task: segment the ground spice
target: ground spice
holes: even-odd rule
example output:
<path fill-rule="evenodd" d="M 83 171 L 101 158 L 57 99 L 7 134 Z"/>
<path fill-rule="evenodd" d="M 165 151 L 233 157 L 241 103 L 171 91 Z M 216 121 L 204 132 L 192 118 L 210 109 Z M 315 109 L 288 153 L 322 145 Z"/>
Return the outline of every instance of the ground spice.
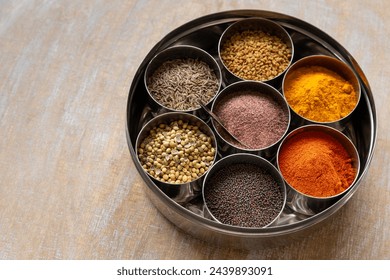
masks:
<path fill-rule="evenodd" d="M 312 121 L 323 122 L 329 122 L 336 121 L 348 115 L 355 108 L 358 98 L 358 96 L 351 84 L 335 72 L 321 66 L 309 66 L 307 67 L 301 67 L 292 72 L 290 77 L 286 81 L 284 87 L 284 94 L 289 104 L 294 111 L 301 116 Z"/>
<path fill-rule="evenodd" d="M 262 168 L 256 165 L 247 163 L 236 163 L 225 167 L 213 174 L 207 182 L 207 186 L 204 193 L 207 206 L 214 217 L 222 223 L 236 226 L 247 227 L 264 227 L 273 221 L 279 214 L 283 206 L 284 198 L 280 187 L 274 177 L 268 172 Z"/>
<path fill-rule="evenodd" d="M 214 113 L 218 115 L 227 129 L 240 141 L 252 149 L 261 149 L 270 146 L 279 140 L 283 135 L 287 129 L 288 125 L 288 110 L 272 97 L 272 96 L 253 91 L 243 91 L 239 92 L 230 93 L 220 99 L 214 109 Z M 230 139 L 224 135 L 222 130 L 217 131 L 226 139 Z M 238 143 L 233 143 L 237 146 L 244 148 Z"/>
<path fill-rule="evenodd" d="M 352 159 L 342 144 L 333 137 L 323 132 L 315 131 L 307 131 L 298 134 L 284 142 L 280 150 L 278 159 L 280 171 L 288 184 L 298 191 L 305 194 L 316 197 L 328 197 L 336 195 L 342 192 L 351 185 L 356 175 L 357 170 L 352 165 Z"/>

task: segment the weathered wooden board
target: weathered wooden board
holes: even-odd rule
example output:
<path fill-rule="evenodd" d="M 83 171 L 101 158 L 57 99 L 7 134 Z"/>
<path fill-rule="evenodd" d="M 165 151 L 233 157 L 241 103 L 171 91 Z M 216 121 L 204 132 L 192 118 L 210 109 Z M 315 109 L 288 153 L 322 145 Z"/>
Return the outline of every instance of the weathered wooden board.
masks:
<path fill-rule="evenodd" d="M 389 1 L 379 1 L 204 1 L 160 1 L 147 0 L 119 1 L 88 0 L 84 1 L 3 1 L 0 7 L 0 259 L 267 259 L 390 259 L 390 229 L 389 225 L 390 191 L 389 175 L 390 129 L 388 125 L 390 97 L 390 57 L 388 53 L 388 40 L 390 36 Z M 158 213 L 143 191 L 142 181 L 135 168 L 127 148 L 125 132 L 125 116 L 128 91 L 135 71 L 152 46 L 174 28 L 202 15 L 231 9 L 260 9 L 286 13 L 311 23 L 331 35 L 350 51 L 361 66 L 371 84 L 376 101 L 379 124 L 376 152 L 369 172 L 360 188 L 351 201 L 322 228 L 303 240 L 284 247 L 254 251 L 243 251 L 216 247 L 195 239 L 179 230 Z"/>

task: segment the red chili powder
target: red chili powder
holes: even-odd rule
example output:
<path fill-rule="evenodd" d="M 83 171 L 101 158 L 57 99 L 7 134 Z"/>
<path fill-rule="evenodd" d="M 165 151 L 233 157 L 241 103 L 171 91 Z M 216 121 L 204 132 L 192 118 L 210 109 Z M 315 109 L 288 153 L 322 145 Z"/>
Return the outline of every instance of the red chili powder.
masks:
<path fill-rule="evenodd" d="M 288 126 L 288 112 L 286 108 L 270 95 L 252 91 L 243 91 L 226 94 L 228 95 L 222 97 L 215 107 L 214 111 L 219 117 L 229 131 L 237 138 L 246 145 L 252 149 L 261 149 L 270 146 L 279 140 L 285 132 Z M 217 130 L 226 140 L 227 139 L 221 130 Z M 238 147 L 240 144 L 233 143 Z"/>
<path fill-rule="evenodd" d="M 357 170 L 353 166 L 352 158 L 342 144 L 338 142 L 335 138 L 323 132 L 315 131 L 307 131 L 298 134 L 287 140 L 280 149 L 278 159 L 280 171 L 288 184 L 298 191 L 305 194 L 316 197 L 328 197 L 336 195 L 342 192 L 351 185 L 356 175 Z"/>

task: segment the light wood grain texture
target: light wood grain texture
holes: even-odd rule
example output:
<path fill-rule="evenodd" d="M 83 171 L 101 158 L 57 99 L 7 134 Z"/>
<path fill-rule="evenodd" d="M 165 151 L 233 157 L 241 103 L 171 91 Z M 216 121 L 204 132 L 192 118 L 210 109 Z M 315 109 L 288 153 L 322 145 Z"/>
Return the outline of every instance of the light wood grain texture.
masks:
<path fill-rule="evenodd" d="M 185 1 L 179 3 L 169 0 L 107 1 L 97 0 L 75 1 L 37 1 L 31 0 L 9 1 L 2 0 L 0 6 L 0 259 L 390 259 L 390 229 L 389 225 L 390 207 L 389 159 L 390 143 L 389 115 L 390 61 L 388 42 L 390 36 L 389 1 L 378 1 Z M 285 247 L 248 251 L 217 247 L 198 240 L 184 233 L 165 219 L 150 202 L 143 190 L 143 182 L 135 168 L 127 147 L 125 132 L 125 114 L 128 91 L 135 71 L 149 50 L 168 32 L 190 20 L 211 13 L 232 9 L 261 9 L 285 13 L 303 19 L 326 32 L 342 44 L 357 60 L 370 82 L 375 99 L 379 123 L 376 151 L 371 167 L 361 186 L 350 202 L 319 230 L 306 238 Z"/>

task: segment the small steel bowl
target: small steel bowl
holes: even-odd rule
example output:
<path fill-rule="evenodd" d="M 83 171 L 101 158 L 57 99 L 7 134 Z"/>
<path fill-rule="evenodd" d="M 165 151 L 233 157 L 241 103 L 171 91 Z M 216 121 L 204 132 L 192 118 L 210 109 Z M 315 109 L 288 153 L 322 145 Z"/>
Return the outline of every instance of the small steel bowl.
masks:
<path fill-rule="evenodd" d="M 268 172 L 276 181 L 282 193 L 283 197 L 283 203 L 281 208 L 279 212 L 270 223 L 262 227 L 263 228 L 273 225 L 278 223 L 278 220 L 285 206 L 286 200 L 286 187 L 283 178 L 275 166 L 265 159 L 259 156 L 251 154 L 245 153 L 239 153 L 237 154 L 233 154 L 225 157 L 216 162 L 208 172 L 203 182 L 202 193 L 204 204 L 204 208 L 205 216 L 221 224 L 222 224 L 213 214 L 210 210 L 207 204 L 207 200 L 205 197 L 205 190 L 211 186 L 208 183 L 210 178 L 217 172 L 222 169 L 230 165 L 238 164 L 242 163 L 253 164 Z M 243 228 L 243 227 L 225 224 L 225 226 L 236 228 Z M 252 227 L 252 229 L 256 229 L 256 227 Z M 226 176 L 230 176 L 227 173 Z"/>
<path fill-rule="evenodd" d="M 281 26 L 275 22 L 264 18 L 254 17 L 237 21 L 229 26 L 222 34 L 219 41 L 218 46 L 218 52 L 219 58 L 225 68 L 228 75 L 224 76 L 227 82 L 233 82 L 241 80 L 247 80 L 243 78 L 236 75 L 238 74 L 231 71 L 225 63 L 221 56 L 221 51 L 225 43 L 235 34 L 250 30 L 251 31 L 262 31 L 279 38 L 284 42 L 291 51 L 291 57 L 289 62 L 285 69 L 279 73 L 274 77 L 270 79 L 265 80 L 261 80 L 261 82 L 266 82 L 274 86 L 280 79 L 285 72 L 288 67 L 290 66 L 294 56 L 294 47 L 293 42 L 290 36 L 286 30 Z"/>
<path fill-rule="evenodd" d="M 195 109 L 183 110 L 177 110 L 173 108 L 168 107 L 155 99 L 155 97 L 151 93 L 148 87 L 148 80 L 159 67 L 165 62 L 170 60 L 179 59 L 186 59 L 190 58 L 205 62 L 214 72 L 218 81 L 218 87 L 213 96 L 206 104 L 210 104 L 217 93 L 220 89 L 222 84 L 222 77 L 221 70 L 218 63 L 216 61 L 210 54 L 203 50 L 197 47 L 186 45 L 180 45 L 176 46 L 173 46 L 163 50 L 157 54 L 151 59 L 146 68 L 144 76 L 144 84 L 146 88 L 148 94 L 151 101 L 156 105 L 155 108 L 158 113 L 171 112 L 182 112 L 195 114 L 203 119 L 207 117 L 207 113 L 206 115 L 198 104 Z"/>
<path fill-rule="evenodd" d="M 289 140 L 302 133 L 309 132 L 322 132 L 334 138 L 343 146 L 350 156 L 352 161 L 352 165 L 356 172 L 353 182 L 342 192 L 333 196 L 323 197 L 317 197 L 302 193 L 289 184 L 289 182 L 285 179 L 287 190 L 287 201 L 286 205 L 296 212 L 310 216 L 314 215 L 321 212 L 336 202 L 350 190 L 357 180 L 360 169 L 360 160 L 358 152 L 355 146 L 350 139 L 338 130 L 329 126 L 312 124 L 300 127 L 290 132 L 281 143 L 278 150 L 276 160 L 278 168 L 283 178 L 285 178 L 280 168 L 280 158 L 279 160 L 280 151 L 288 144 Z"/>
<path fill-rule="evenodd" d="M 357 77 L 350 67 L 342 61 L 330 56 L 322 55 L 311 55 L 303 58 L 295 62 L 287 71 L 283 79 L 282 86 L 282 92 L 286 99 L 293 113 L 293 116 L 296 121 L 296 126 L 300 126 L 310 124 L 318 124 L 327 125 L 335 128 L 340 130 L 344 129 L 345 125 L 350 121 L 350 117 L 357 107 L 360 100 L 361 95 L 361 91 L 360 84 Z M 328 122 L 323 122 L 310 119 L 304 117 L 294 110 L 285 94 L 285 90 L 289 83 L 294 80 L 294 74 L 296 70 L 302 67 L 310 67 L 312 66 L 320 66 L 330 70 L 338 74 L 347 81 L 351 84 L 354 90 L 357 94 L 357 98 L 356 103 L 353 109 L 345 116 L 336 120 Z"/>
<path fill-rule="evenodd" d="M 246 91 L 250 91 L 259 93 L 259 95 L 265 95 L 272 98 L 274 100 L 283 108 L 288 118 L 286 127 L 283 134 L 281 134 L 278 140 L 266 147 L 259 149 L 251 149 L 238 146 L 232 138 L 222 132 L 224 131 L 218 128 L 218 124 L 213 120 L 210 121 L 217 137 L 219 151 L 223 156 L 235 153 L 241 153 L 243 152 L 255 154 L 266 158 L 270 160 L 275 156 L 278 146 L 283 137 L 287 134 L 291 119 L 290 111 L 286 101 L 280 92 L 266 83 L 254 81 L 239 81 L 228 86 L 218 93 L 213 102 L 211 110 L 215 113 L 216 107 L 219 106 L 224 97 L 228 95 Z"/>
<path fill-rule="evenodd" d="M 168 112 L 159 115 L 147 122 L 140 131 L 136 140 L 136 157 L 141 167 L 142 165 L 139 158 L 139 148 L 142 142 L 149 134 L 153 128 L 161 124 L 168 124 L 174 121 L 182 120 L 192 125 L 196 125 L 203 133 L 211 138 L 212 146 L 215 150 L 214 157 L 212 163 L 215 163 L 217 156 L 217 144 L 215 136 L 211 129 L 204 121 L 197 117 L 188 113 Z M 181 183 L 170 183 L 161 181 L 150 174 L 143 167 L 142 169 L 153 181 L 157 185 L 174 200 L 179 203 L 183 203 L 195 197 L 201 190 L 203 180 L 207 171 L 197 178 L 189 182 Z M 210 169 L 212 165 L 207 168 Z"/>

